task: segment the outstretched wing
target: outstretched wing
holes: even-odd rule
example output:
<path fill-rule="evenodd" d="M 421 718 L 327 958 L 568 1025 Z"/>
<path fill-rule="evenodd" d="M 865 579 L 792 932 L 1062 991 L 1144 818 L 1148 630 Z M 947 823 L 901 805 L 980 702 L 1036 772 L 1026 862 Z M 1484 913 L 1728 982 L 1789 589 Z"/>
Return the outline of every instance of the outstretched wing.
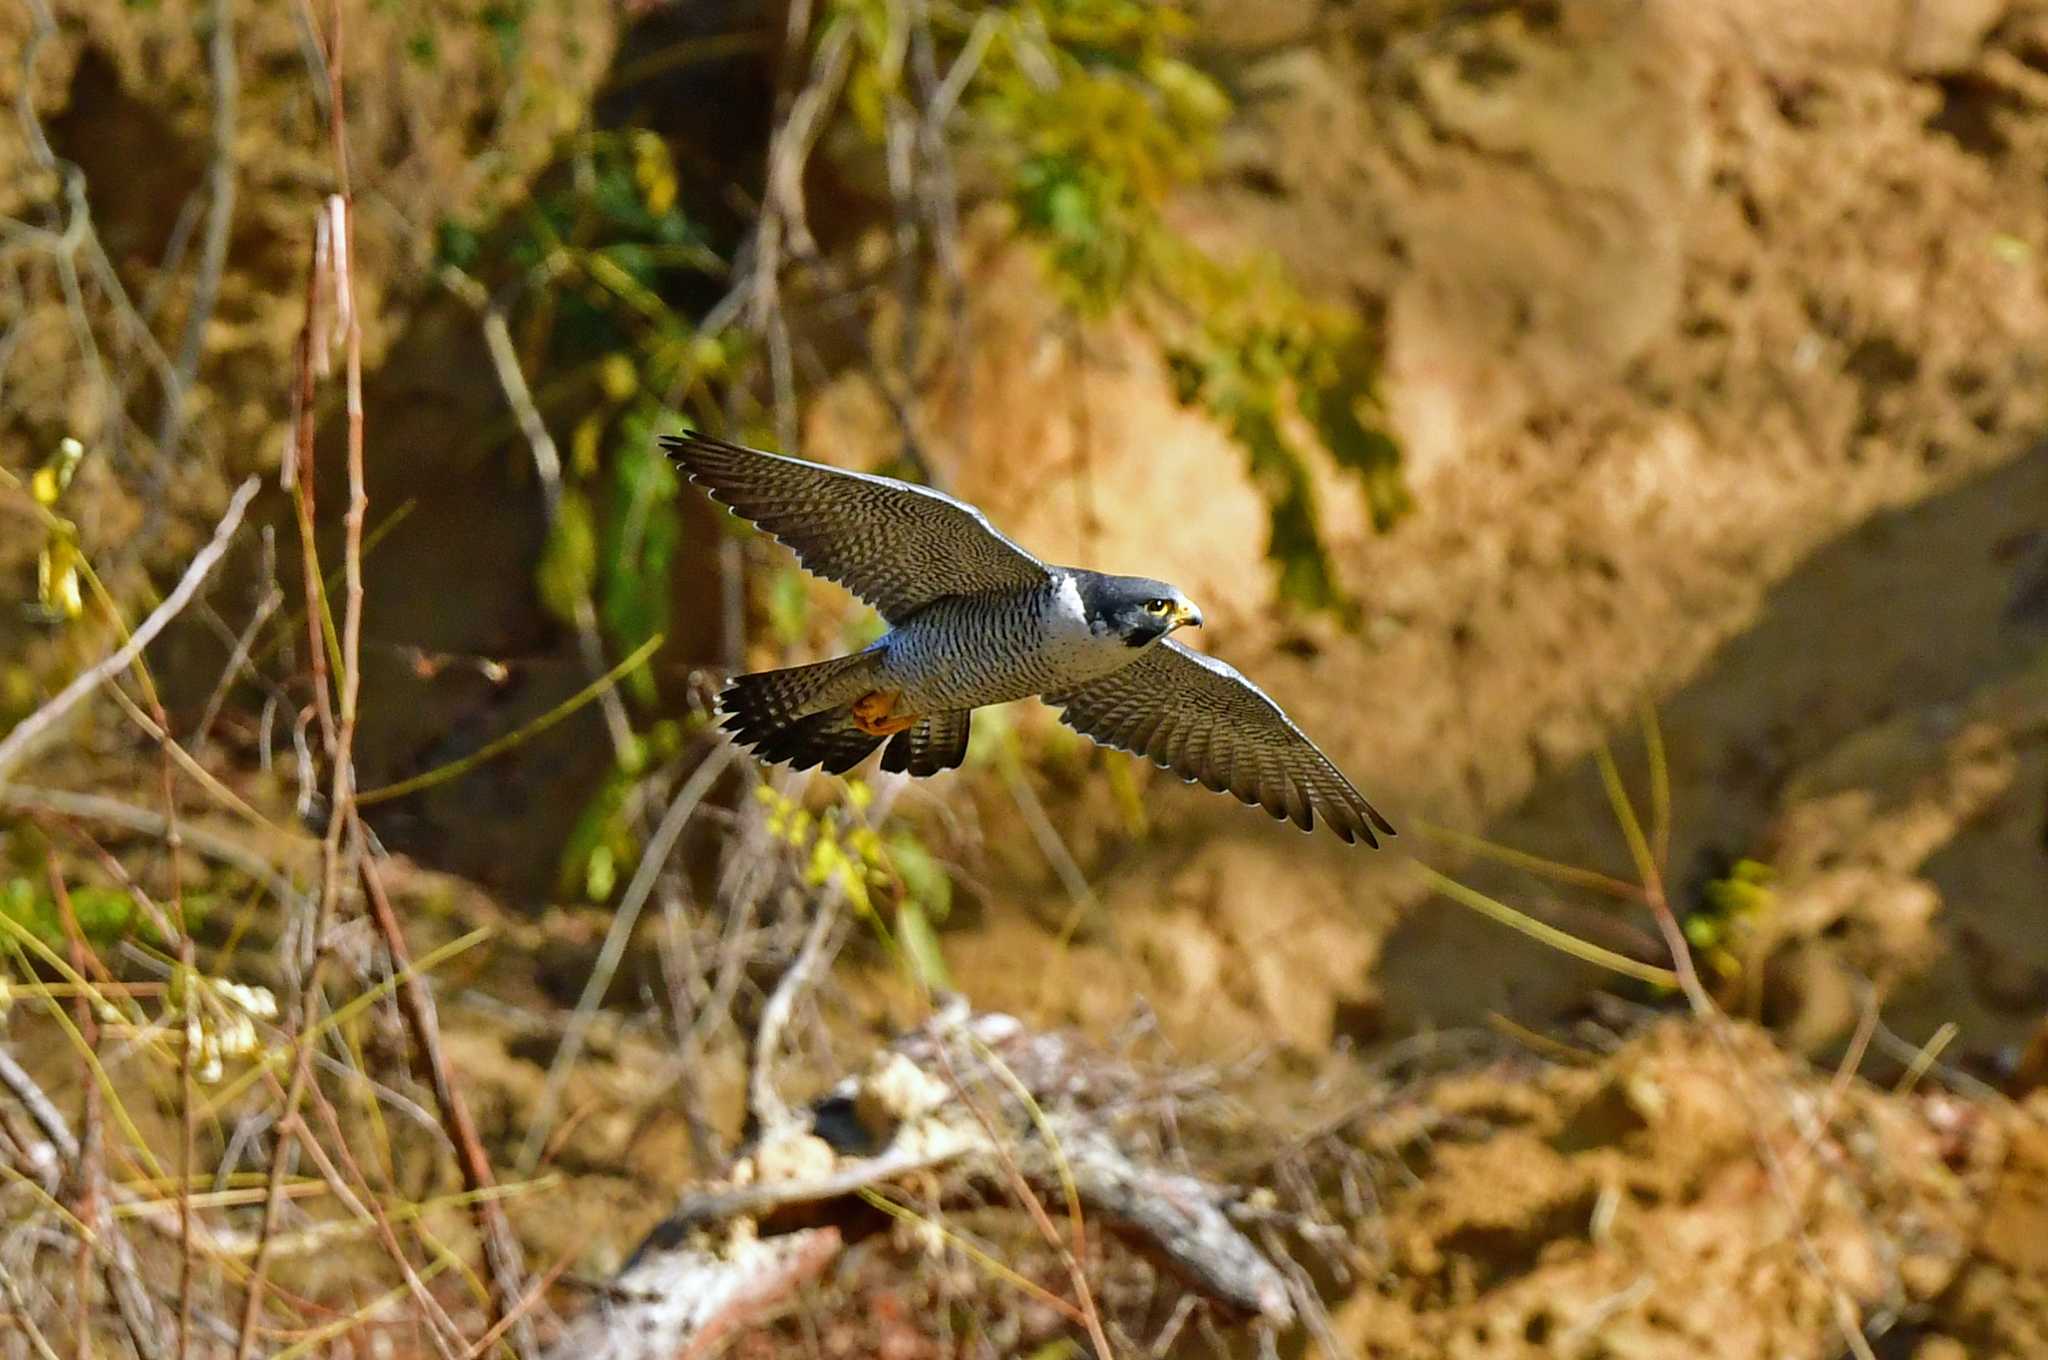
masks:
<path fill-rule="evenodd" d="M 1145 756 L 1185 778 L 1263 808 L 1276 818 L 1290 818 L 1304 831 L 1312 829 L 1318 813 L 1347 844 L 1361 837 L 1371 846 L 1379 845 L 1374 830 L 1392 836 L 1393 829 L 1272 699 L 1230 665 L 1168 640 L 1150 647 L 1138 661 L 1106 677 L 1044 698 L 1062 709 L 1061 721 L 1101 743 Z"/>
<path fill-rule="evenodd" d="M 996 531 L 979 509 L 934 490 L 885 477 L 838 469 L 749 449 L 693 433 L 660 439 L 673 463 L 717 499 L 791 548 L 808 570 L 846 587 L 894 623 L 943 596 L 1034 588 L 1049 581 L 1047 566 Z"/>

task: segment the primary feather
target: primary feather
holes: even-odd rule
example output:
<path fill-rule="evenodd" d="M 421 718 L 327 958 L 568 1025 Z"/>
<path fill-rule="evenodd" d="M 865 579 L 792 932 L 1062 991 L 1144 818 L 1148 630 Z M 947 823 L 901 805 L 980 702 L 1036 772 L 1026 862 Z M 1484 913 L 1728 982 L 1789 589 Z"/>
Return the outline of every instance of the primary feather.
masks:
<path fill-rule="evenodd" d="M 661 443 L 677 466 L 717 499 L 794 550 L 805 568 L 849 589 L 894 624 L 945 596 L 1028 589 L 1048 581 L 1047 566 L 996 531 L 978 509 L 933 490 L 885 477 L 842 470 L 751 450 L 693 433 L 662 438 Z"/>
<path fill-rule="evenodd" d="M 1167 639 L 1150 648 L 1132 665 L 1068 692 L 1045 694 L 1046 702 L 1062 709 L 1061 721 L 1099 742 L 1144 756 L 1188 779 L 1311 829 L 1318 813 L 1343 840 L 1378 845 L 1375 830 L 1392 836 L 1393 828 L 1270 697 L 1230 665 Z"/>

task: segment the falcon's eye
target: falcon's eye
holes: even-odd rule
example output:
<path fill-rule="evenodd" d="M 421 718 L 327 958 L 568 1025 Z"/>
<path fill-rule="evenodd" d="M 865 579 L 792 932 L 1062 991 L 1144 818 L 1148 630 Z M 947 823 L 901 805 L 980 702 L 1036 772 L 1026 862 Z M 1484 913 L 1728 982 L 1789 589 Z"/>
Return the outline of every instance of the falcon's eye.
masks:
<path fill-rule="evenodd" d="M 1161 615 L 1168 613 L 1172 607 L 1171 601 L 1161 599 L 1154 599 L 1146 602 L 1144 606 L 1146 612 L 1150 614 Z"/>

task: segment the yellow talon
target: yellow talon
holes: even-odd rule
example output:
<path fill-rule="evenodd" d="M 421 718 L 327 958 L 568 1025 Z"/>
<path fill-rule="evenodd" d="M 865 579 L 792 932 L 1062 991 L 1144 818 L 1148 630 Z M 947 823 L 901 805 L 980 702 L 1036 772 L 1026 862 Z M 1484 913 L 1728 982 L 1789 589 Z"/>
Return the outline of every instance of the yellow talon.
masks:
<path fill-rule="evenodd" d="M 889 736 L 914 726 L 920 719 L 919 715 L 894 715 L 894 709 L 901 696 L 897 693 L 888 691 L 874 691 L 854 702 L 851 707 L 856 726 L 870 736 Z"/>

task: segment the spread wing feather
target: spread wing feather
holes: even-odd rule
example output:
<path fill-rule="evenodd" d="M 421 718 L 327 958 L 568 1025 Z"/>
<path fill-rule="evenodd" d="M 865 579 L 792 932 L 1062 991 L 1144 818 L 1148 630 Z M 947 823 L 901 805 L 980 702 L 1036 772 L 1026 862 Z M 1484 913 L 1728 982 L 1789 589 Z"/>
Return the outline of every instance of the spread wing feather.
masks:
<path fill-rule="evenodd" d="M 1065 692 L 1046 695 L 1046 701 L 1063 709 L 1060 720 L 1100 743 L 1146 756 L 1177 774 L 1310 830 L 1319 814 L 1343 840 L 1378 846 L 1376 832 L 1392 836 L 1393 828 L 1263 691 L 1226 663 L 1168 640 L 1155 645 L 1129 667 Z"/>
<path fill-rule="evenodd" d="M 997 531 L 978 509 L 930 488 L 757 451 L 692 433 L 660 440 L 675 464 L 716 499 L 793 549 L 806 569 L 846 587 L 895 624 L 942 596 L 1028 589 L 1044 585 L 1050 578 L 1045 565 Z"/>

